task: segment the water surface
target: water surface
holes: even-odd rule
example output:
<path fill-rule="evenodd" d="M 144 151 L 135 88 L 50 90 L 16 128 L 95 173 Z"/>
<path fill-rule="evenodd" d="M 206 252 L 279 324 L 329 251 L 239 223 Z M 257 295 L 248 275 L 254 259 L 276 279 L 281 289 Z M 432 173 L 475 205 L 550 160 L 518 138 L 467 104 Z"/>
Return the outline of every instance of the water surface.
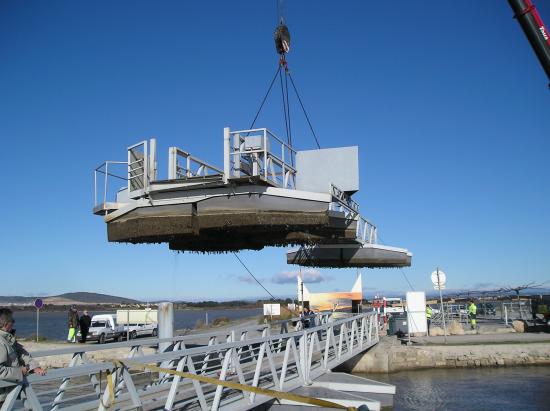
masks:
<path fill-rule="evenodd" d="M 178 310 L 174 312 L 174 325 L 175 329 L 193 328 L 199 320 L 205 321 L 206 313 L 210 322 L 220 317 L 227 317 L 232 320 L 240 319 L 254 316 L 258 316 L 262 314 L 262 308 L 249 308 L 245 309 L 223 309 L 201 310 Z M 39 334 L 53 340 L 62 340 L 66 339 L 68 330 L 67 326 L 68 316 L 68 312 L 41 312 L 39 322 Z M 30 311 L 16 312 L 14 314 L 16 322 L 15 326 L 18 337 L 24 337 L 36 334 L 36 312 Z M 90 312 L 90 315 L 110 313 L 115 313 L 115 311 Z"/>
<path fill-rule="evenodd" d="M 535 411 L 550 410 L 550 366 L 526 366 L 524 367 L 494 368 L 462 369 L 447 369 L 406 371 L 390 374 L 379 374 L 361 375 L 366 377 L 396 385 L 397 389 L 393 410 L 398 411 L 404 410 L 411 411 L 415 410 L 430 411 L 443 410 L 454 411 L 514 410 Z"/>

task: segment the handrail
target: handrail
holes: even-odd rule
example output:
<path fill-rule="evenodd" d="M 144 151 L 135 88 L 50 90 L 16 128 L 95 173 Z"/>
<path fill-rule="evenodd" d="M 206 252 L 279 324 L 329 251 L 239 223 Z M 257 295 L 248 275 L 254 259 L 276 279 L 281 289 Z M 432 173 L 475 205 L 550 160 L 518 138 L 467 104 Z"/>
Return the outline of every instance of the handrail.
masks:
<path fill-rule="evenodd" d="M 226 169 L 229 174 L 226 178 L 258 177 L 278 187 L 295 189 L 296 168 L 294 168 L 296 152 L 291 146 L 283 141 L 266 128 L 257 128 L 248 130 L 230 131 L 226 128 L 226 148 L 225 155 Z M 280 155 L 275 153 L 279 148 L 275 151 L 273 141 L 280 145 Z M 249 141 L 258 144 L 256 147 L 246 146 Z M 249 135 L 252 133 L 262 133 L 259 135 Z"/>
<path fill-rule="evenodd" d="M 107 160 L 94 169 L 94 206 L 99 206 L 98 197 L 98 181 L 97 177 L 98 173 L 104 175 L 103 188 L 103 204 L 107 203 L 108 181 L 109 177 L 117 178 L 125 181 L 129 181 L 127 177 L 120 176 L 109 172 L 109 165 L 117 165 L 128 164 L 128 162 L 120 161 L 115 161 Z"/>
<path fill-rule="evenodd" d="M 214 174 L 219 174 L 223 175 L 225 173 L 220 168 L 213 166 L 198 158 L 193 156 L 189 153 L 176 147 L 169 147 L 169 164 L 168 175 L 170 180 L 200 176 L 207 176 L 209 170 L 214 172 Z M 186 162 L 185 168 L 179 166 L 178 157 L 183 157 Z M 198 166 L 197 171 L 193 172 L 192 169 L 192 165 Z M 179 169 L 184 170 L 183 174 L 179 172 Z"/>
<path fill-rule="evenodd" d="M 71 346 L 59 349 L 51 350 L 44 350 L 32 352 L 33 357 L 43 357 L 55 355 L 74 354 L 74 353 L 99 351 L 122 348 L 128 348 L 158 345 L 160 343 L 170 342 L 175 343 L 220 336 L 228 336 L 232 333 L 238 334 L 245 332 L 256 331 L 261 333 L 265 330 L 274 330 L 278 328 L 282 328 L 285 324 L 302 321 L 300 317 L 293 317 L 293 318 L 272 323 L 254 325 L 232 329 L 226 329 L 203 333 L 193 333 L 167 338 L 141 338 L 128 341 L 110 343 L 103 345 L 99 344 L 93 345 L 83 345 Z M 320 319 L 328 315 L 326 314 L 317 314 L 309 318 L 316 319 Z M 273 334 L 270 331 L 270 335 L 278 335 L 278 333 Z"/>
<path fill-rule="evenodd" d="M 207 384 L 196 384 L 187 378 L 168 374 L 147 372 L 130 373 L 133 364 L 161 364 L 161 368 L 209 376 L 218 380 L 236 379 L 242 384 L 263 388 L 272 388 L 283 391 L 289 391 L 302 385 L 310 384 L 312 380 L 377 343 L 378 339 L 377 313 L 369 312 L 341 319 L 298 331 L 248 338 L 237 335 L 237 330 L 230 330 L 230 336 L 223 342 L 188 348 L 183 340 L 167 339 L 174 341 L 167 351 L 145 355 L 135 345 L 129 356 L 128 366 L 124 366 L 124 359 L 110 359 L 100 362 L 91 362 L 84 354 L 92 350 L 90 346 L 70 348 L 49 352 L 52 356 L 78 349 L 68 368 L 53 370 L 45 376 L 29 376 L 26 384 L 3 382 L 0 386 L 8 392 L 2 411 L 11 411 L 21 407 L 21 400 L 17 399 L 20 393 L 24 392 L 24 408 L 41 411 L 46 407 L 56 410 L 90 411 L 94 409 L 104 410 L 113 392 L 118 410 L 130 407 L 164 410 L 172 410 L 176 405 L 199 403 L 201 408 L 215 410 L 243 408 L 259 405 L 268 399 L 230 388 Z M 118 370 L 110 375 L 113 389 L 109 392 L 106 382 L 101 383 L 101 373 L 114 369 Z M 70 381 L 78 377 L 78 391 L 71 390 Z M 60 381 L 59 388 L 52 391 L 54 381 Z M 39 352 L 37 356 L 45 356 L 48 352 Z M 120 348 L 122 343 L 112 345 Z M 150 339 L 158 342 L 162 339 Z"/>

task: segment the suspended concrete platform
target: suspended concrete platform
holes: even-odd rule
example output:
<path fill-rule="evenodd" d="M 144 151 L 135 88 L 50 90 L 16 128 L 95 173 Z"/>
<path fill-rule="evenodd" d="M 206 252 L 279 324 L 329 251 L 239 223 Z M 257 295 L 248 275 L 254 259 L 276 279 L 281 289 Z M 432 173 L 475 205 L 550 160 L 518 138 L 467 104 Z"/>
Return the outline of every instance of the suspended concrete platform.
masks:
<path fill-rule="evenodd" d="M 392 268 L 407 267 L 411 265 L 412 255 L 408 250 L 400 248 L 386 246 L 378 244 L 363 244 L 356 243 L 352 244 L 320 244 L 313 246 L 303 246 L 298 249 L 287 252 L 287 263 L 303 266 L 341 268 L 350 267 L 385 268 Z"/>
<path fill-rule="evenodd" d="M 158 178 L 156 154 L 156 140 L 143 141 L 127 148 L 127 161 L 107 161 L 95 170 L 95 204 L 93 212 L 104 217 L 109 242 L 142 243 L 167 243 L 172 250 L 203 252 L 224 252 L 251 249 L 259 250 L 267 246 L 281 246 L 344 243 L 352 245 L 376 244 L 376 227 L 360 215 L 358 205 L 350 198 L 359 188 L 358 147 L 347 147 L 297 152 L 265 128 L 231 132 L 228 127 L 224 131 L 224 166 L 221 170 L 176 147 L 169 147 L 167 179 Z M 394 259 L 386 261 L 381 254 L 376 262 L 370 261 L 369 266 L 387 267 L 392 265 Z M 112 185 L 117 180 L 122 186 Z"/>

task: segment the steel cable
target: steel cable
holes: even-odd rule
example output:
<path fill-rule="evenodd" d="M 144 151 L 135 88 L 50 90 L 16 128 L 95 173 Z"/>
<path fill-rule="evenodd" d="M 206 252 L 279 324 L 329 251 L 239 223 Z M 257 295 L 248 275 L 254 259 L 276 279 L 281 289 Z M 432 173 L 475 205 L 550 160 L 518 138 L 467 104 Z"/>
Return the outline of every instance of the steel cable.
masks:
<path fill-rule="evenodd" d="M 249 129 L 253 128 L 258 117 L 269 95 L 275 81 L 280 72 L 281 68 L 279 64 L 272 80 L 266 93 L 256 114 L 252 123 Z"/>
<path fill-rule="evenodd" d="M 317 137 L 310 120 L 306 110 L 305 109 L 292 77 L 290 73 L 288 73 L 288 77 L 290 78 L 291 82 L 292 85 L 297 97 L 303 112 L 305 116 L 316 143 L 318 148 L 320 149 L 321 148 Z"/>
<path fill-rule="evenodd" d="M 234 251 L 233 254 L 237 259 L 240 263 L 255 281 L 270 295 L 273 300 L 276 300 L 276 298 L 268 291 L 266 287 L 264 287 L 260 281 L 256 278 L 244 263 Z"/>
<path fill-rule="evenodd" d="M 398 268 L 398 269 L 402 274 L 404 278 L 408 284 L 411 290 L 414 291 L 414 288 L 408 278 L 406 274 L 403 270 L 402 268 Z M 380 235 L 377 235 L 378 238 L 383 245 L 384 245 L 385 242 L 383 240 Z"/>

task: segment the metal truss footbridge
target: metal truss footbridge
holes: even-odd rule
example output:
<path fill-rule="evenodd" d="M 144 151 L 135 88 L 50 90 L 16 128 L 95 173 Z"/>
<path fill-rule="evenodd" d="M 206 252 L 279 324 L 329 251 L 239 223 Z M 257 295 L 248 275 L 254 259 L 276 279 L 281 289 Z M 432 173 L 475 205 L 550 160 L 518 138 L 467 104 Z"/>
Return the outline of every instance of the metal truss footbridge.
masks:
<path fill-rule="evenodd" d="M 221 386 L 215 382 L 231 381 L 250 387 L 288 392 L 313 385 L 317 379 L 341 364 L 378 343 L 378 325 L 376 313 L 370 312 L 337 319 L 325 314 L 311 319 L 309 328 L 303 328 L 303 321 L 287 320 L 272 326 L 268 324 L 201 334 L 187 335 L 169 338 L 139 339 L 104 345 L 80 344 L 57 350 L 31 353 L 36 360 L 43 361 L 64 357 L 69 365 L 56 369 L 50 369 L 45 376 L 30 375 L 25 381 L 17 383 L 4 380 L 0 381 L 0 387 L 7 395 L 0 411 L 25 410 L 79 411 L 98 410 L 174 410 L 178 409 L 199 410 L 245 410 L 260 406 L 269 407 L 274 401 L 273 396 Z M 175 375 L 172 371 L 184 372 L 188 375 L 210 377 L 214 382 L 208 383 Z M 146 367 L 162 367 L 167 372 L 159 372 Z"/>

